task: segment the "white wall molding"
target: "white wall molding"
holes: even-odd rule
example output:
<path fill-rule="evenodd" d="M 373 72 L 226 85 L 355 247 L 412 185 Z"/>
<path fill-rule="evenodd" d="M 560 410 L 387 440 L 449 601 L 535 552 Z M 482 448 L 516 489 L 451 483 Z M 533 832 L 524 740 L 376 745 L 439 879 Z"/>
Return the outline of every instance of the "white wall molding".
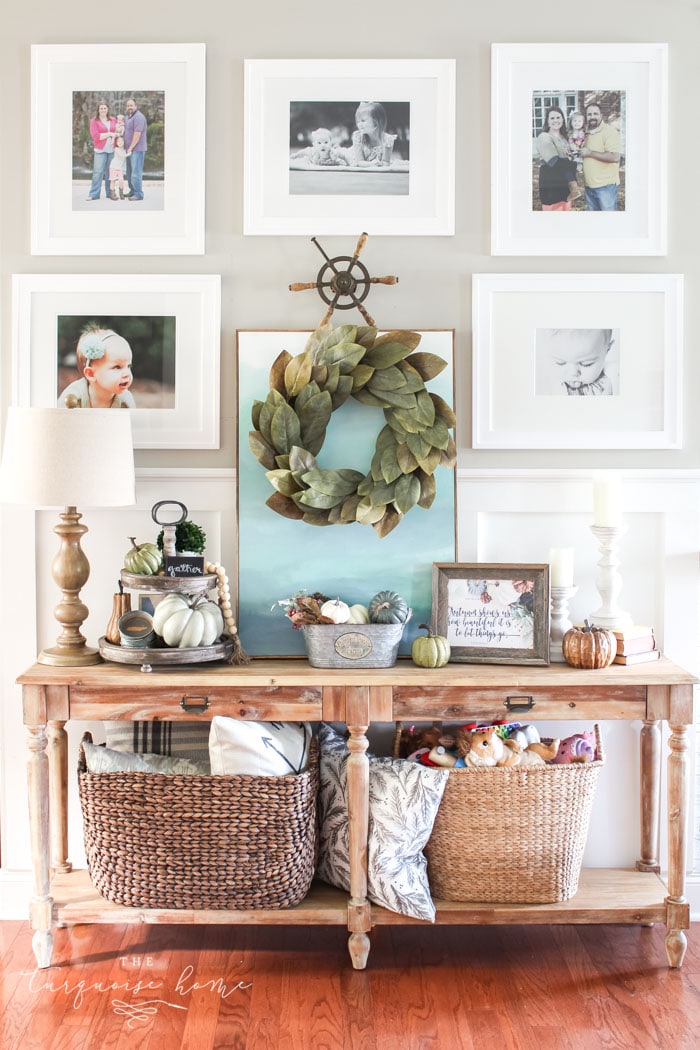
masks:
<path fill-rule="evenodd" d="M 34 661 L 40 648 L 53 644 L 59 629 L 52 613 L 58 596 L 51 574 L 51 564 L 59 543 L 52 529 L 59 518 L 54 510 L 32 511 L 24 507 L 0 507 L 0 559 L 4 591 L 14 599 L 0 604 L 0 677 L 2 734 L 0 812 L 3 871 L 21 871 L 30 867 L 30 849 L 25 796 L 26 736 L 21 713 L 21 692 L 14 679 Z M 236 502 L 235 471 L 228 469 L 138 468 L 135 506 L 83 511 L 83 522 L 89 527 L 82 544 L 91 566 L 90 578 L 80 594 L 91 612 L 82 629 L 90 644 L 94 645 L 106 626 L 130 535 L 142 540 L 154 539 L 158 529 L 151 517 L 151 508 L 158 500 L 175 499 L 184 503 L 192 520 L 197 521 L 206 531 L 208 556 L 226 566 L 233 581 L 236 570 Z M 83 858 L 82 836 L 73 767 L 69 765 L 70 856 L 77 865 Z M 70 763 L 74 761 L 80 736 L 86 727 L 99 734 L 101 725 L 69 724 Z"/>
<path fill-rule="evenodd" d="M 0 870 L 0 921 L 17 920 L 28 920 L 30 904 L 33 893 L 33 876 L 31 871 L 10 871 L 4 868 Z"/>
<path fill-rule="evenodd" d="M 168 482 L 190 481 L 197 482 L 203 482 L 207 480 L 224 481 L 235 481 L 236 473 L 235 468 L 163 467 L 136 467 L 135 471 L 137 482 L 148 483 L 154 483 L 159 481 Z"/>
<path fill-rule="evenodd" d="M 2 716 L 2 793 L 3 869 L 0 881 L 0 916 L 23 900 L 24 872 L 30 869 L 30 856 L 24 791 L 26 743 L 16 676 L 34 660 L 37 649 L 54 641 L 58 630 L 52 614 L 57 595 L 49 569 L 58 543 L 53 533 L 55 513 L 7 507 L 0 509 L 1 559 L 5 593 L 14 597 L 0 609 Z M 457 471 L 458 557 L 459 561 L 546 562 L 550 546 L 574 546 L 577 595 L 570 609 L 574 618 L 585 616 L 598 599 L 594 581 L 598 551 L 592 533 L 592 471 L 532 469 L 474 470 L 462 467 Z M 639 620 L 654 623 L 666 653 L 697 674 L 700 669 L 700 605 L 698 553 L 700 549 L 700 470 L 622 470 L 625 520 L 629 528 L 621 546 L 622 603 Z M 85 630 L 92 644 L 104 629 L 129 536 L 145 539 L 155 536 L 149 509 L 160 499 L 180 499 L 207 533 L 207 553 L 227 566 L 233 582 L 236 570 L 236 471 L 232 468 L 138 468 L 136 506 L 108 511 L 85 511 L 86 547 L 92 574 L 82 594 L 91 612 Z M 600 779 L 585 862 L 597 866 L 633 865 L 638 853 L 638 724 L 606 721 L 603 726 L 608 760 Z M 82 862 L 82 835 L 71 767 L 70 854 L 75 865 Z M 691 815 L 688 867 L 700 856 L 700 820 Z M 691 880 L 693 914 L 700 916 L 700 873 Z M 70 725 L 71 763 L 85 725 Z M 690 743 L 691 783 L 700 746 L 700 735 Z M 700 808 L 700 782 L 691 793 L 691 807 Z M 666 842 L 662 839 L 661 865 L 665 864 Z"/>

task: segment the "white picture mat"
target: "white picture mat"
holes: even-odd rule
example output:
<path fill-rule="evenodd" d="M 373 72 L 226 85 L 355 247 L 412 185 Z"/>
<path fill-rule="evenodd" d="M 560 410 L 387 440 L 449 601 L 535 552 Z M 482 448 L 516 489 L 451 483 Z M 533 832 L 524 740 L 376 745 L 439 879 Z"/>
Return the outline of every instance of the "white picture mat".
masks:
<path fill-rule="evenodd" d="M 681 275 L 639 275 L 484 274 L 473 276 L 473 448 L 680 448 L 682 444 L 682 418 L 683 280 Z M 614 396 L 561 397 L 535 394 L 535 342 L 538 328 L 616 328 L 619 345 L 620 393 Z"/>
<path fill-rule="evenodd" d="M 667 215 L 667 50 L 666 44 L 493 44 L 492 49 L 492 255 L 662 255 L 666 253 Z M 546 89 L 615 90 L 626 92 L 625 210 L 617 212 L 540 212 L 532 210 L 532 93 Z"/>
<path fill-rule="evenodd" d="M 171 409 L 130 409 L 135 449 L 219 449 L 220 275 L 13 275 L 13 404 L 22 406 L 55 407 L 57 400 L 57 321 L 60 316 L 122 313 L 129 316 L 175 316 L 176 344 L 175 371 L 175 407 Z M 134 361 L 134 373 L 138 375 L 138 360 Z"/>
<path fill-rule="evenodd" d="M 245 135 L 244 234 L 358 234 L 429 235 L 454 234 L 455 82 L 455 62 L 451 59 L 428 60 L 246 60 L 245 65 Z M 289 192 L 289 107 L 291 101 L 358 101 L 362 99 L 410 102 L 411 145 L 408 195 L 296 195 Z"/>
<path fill-rule="evenodd" d="M 142 45 L 102 45 L 32 45 L 32 201 L 31 252 L 35 255 L 203 254 L 205 245 L 204 195 L 205 145 L 205 44 Z M 72 210 L 72 133 L 73 91 L 114 90 L 164 91 L 165 97 L 165 160 L 164 207 L 162 211 L 120 208 L 108 214 Z"/>
<path fill-rule="evenodd" d="M 513 615 L 509 607 L 510 603 L 517 603 L 519 596 L 510 579 L 490 580 L 489 584 L 497 584 L 489 590 L 496 600 L 486 605 L 482 602 L 480 596 L 470 593 L 468 579 L 448 579 L 447 584 L 447 597 L 448 609 L 446 638 L 449 645 L 459 647 L 478 646 L 496 650 L 517 648 L 534 649 L 531 623 L 527 624 Z M 528 641 L 523 638 L 524 630 L 529 627 Z"/>

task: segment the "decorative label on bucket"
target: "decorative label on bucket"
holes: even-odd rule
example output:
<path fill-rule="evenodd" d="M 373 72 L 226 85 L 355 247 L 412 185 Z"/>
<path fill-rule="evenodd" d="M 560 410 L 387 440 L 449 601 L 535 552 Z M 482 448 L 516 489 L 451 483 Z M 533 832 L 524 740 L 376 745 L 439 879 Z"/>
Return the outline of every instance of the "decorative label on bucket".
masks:
<path fill-rule="evenodd" d="M 324 668 L 371 667 L 390 667 L 396 662 L 399 644 L 405 624 L 371 624 L 355 626 L 348 623 L 343 625 L 331 624 L 307 624 L 303 626 L 308 658 L 311 666 Z"/>
<path fill-rule="evenodd" d="M 350 660 L 356 660 L 363 659 L 371 653 L 372 649 L 372 643 L 370 638 L 365 634 L 357 632 L 349 632 L 342 635 L 335 640 L 334 648 L 339 655 Z"/>

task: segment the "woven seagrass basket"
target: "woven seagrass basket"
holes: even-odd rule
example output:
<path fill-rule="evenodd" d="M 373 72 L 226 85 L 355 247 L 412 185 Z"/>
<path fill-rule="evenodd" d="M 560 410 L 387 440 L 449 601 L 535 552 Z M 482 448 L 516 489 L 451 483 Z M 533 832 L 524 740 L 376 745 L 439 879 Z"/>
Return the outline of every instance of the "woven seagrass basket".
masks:
<path fill-rule="evenodd" d="M 316 808 L 318 788 L 318 745 L 312 740 L 309 768 L 301 774 L 282 776 L 168 775 L 137 772 L 88 773 L 81 744 L 78 775 L 87 861 L 94 886 L 109 901 L 136 907 L 187 909 L 252 909 L 292 907 L 306 896 L 314 874 L 316 855 Z"/>
<path fill-rule="evenodd" d="M 599 771 L 605 762 L 599 727 L 595 725 L 596 757 L 592 763 L 451 769 L 430 838 L 425 848 L 431 892 L 435 898 L 450 901 L 523 904 L 552 903 L 569 900 L 577 891 Z"/>

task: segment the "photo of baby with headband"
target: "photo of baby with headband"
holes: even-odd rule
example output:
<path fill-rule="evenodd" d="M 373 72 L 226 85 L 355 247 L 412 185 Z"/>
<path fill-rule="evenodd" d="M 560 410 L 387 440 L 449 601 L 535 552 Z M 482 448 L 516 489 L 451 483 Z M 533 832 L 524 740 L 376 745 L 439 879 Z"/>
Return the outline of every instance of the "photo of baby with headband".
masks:
<path fill-rule="evenodd" d="M 176 319 L 173 315 L 114 315 L 92 316 L 61 315 L 57 319 L 57 363 L 56 394 L 58 407 L 152 409 L 175 408 Z"/>
<path fill-rule="evenodd" d="M 109 408 L 133 408 L 137 405 L 129 389 L 133 383 L 132 363 L 132 350 L 127 340 L 113 330 L 105 329 L 94 323 L 83 329 L 76 347 L 76 368 L 80 376 L 63 390 L 58 399 L 58 407 Z"/>

